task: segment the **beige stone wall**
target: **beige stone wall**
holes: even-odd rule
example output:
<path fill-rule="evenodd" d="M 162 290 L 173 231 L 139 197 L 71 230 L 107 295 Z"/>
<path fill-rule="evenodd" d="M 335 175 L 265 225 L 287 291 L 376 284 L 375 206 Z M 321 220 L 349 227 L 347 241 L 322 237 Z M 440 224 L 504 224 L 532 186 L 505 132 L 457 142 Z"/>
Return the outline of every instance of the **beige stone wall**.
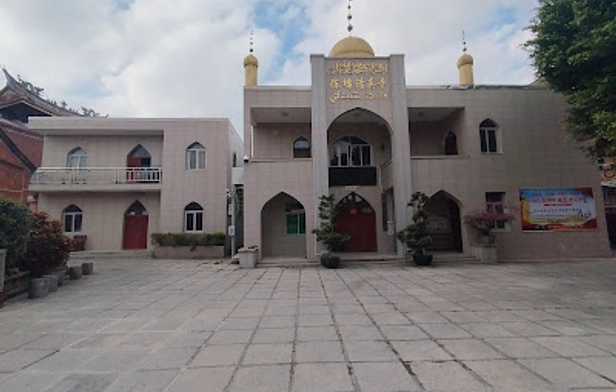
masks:
<path fill-rule="evenodd" d="M 509 229 L 498 233 L 499 258 L 506 260 L 604 257 L 610 254 L 596 166 L 588 162 L 575 145 L 566 141 L 566 134 L 561 123 L 565 109 L 562 99 L 546 90 L 506 89 L 488 89 L 459 91 L 443 90 L 422 90 L 413 92 L 413 105 L 465 105 L 465 128 L 457 137 L 467 145 L 468 157 L 435 157 L 411 158 L 413 173 L 413 188 L 431 195 L 441 190 L 445 190 L 461 201 L 463 215 L 470 211 L 485 208 L 485 192 L 505 192 L 508 202 L 515 207 L 519 206 L 518 190 L 529 188 L 565 188 L 592 187 L 594 191 L 599 229 L 594 231 L 535 233 L 522 232 L 519 217 L 511 224 Z M 486 117 L 494 120 L 499 126 L 502 153 L 492 154 L 481 154 L 478 127 Z M 464 250 L 468 254 L 472 234 L 463 226 Z"/>
<path fill-rule="evenodd" d="M 254 148 L 254 158 L 259 159 L 293 159 L 293 144 L 298 138 L 303 137 L 310 141 L 311 139 L 309 124 L 271 124 L 259 124 L 254 130 L 255 139 Z"/>
<path fill-rule="evenodd" d="M 312 191 L 313 187 L 312 180 L 312 159 L 293 159 L 291 160 L 265 161 L 253 160 L 245 166 L 244 208 L 245 230 L 244 246 L 251 246 L 255 245 L 261 247 L 261 256 L 263 249 L 261 219 L 263 208 L 266 203 L 282 192 L 286 193 L 296 199 L 304 206 L 306 213 L 306 252 L 309 258 L 315 257 L 315 241 L 314 236 L 311 232 L 315 225 L 315 204 Z"/>
<path fill-rule="evenodd" d="M 83 212 L 83 226 L 80 234 L 87 234 L 86 250 L 107 251 L 122 249 L 123 241 L 123 234 L 124 214 L 133 202 L 139 200 L 148 211 L 148 234 L 159 231 L 160 215 L 160 196 L 156 193 L 97 193 L 99 194 L 70 192 L 71 193 L 61 193 L 41 194 L 39 200 L 39 210 L 44 211 L 54 218 L 60 220 L 62 219 L 62 211 L 71 204 L 78 206 Z M 148 240 L 148 248 L 151 246 Z"/>
<path fill-rule="evenodd" d="M 227 224 L 227 203 L 226 190 L 229 185 L 229 143 L 228 120 L 196 120 L 192 121 L 183 121 L 170 124 L 165 128 L 163 148 L 163 169 L 164 177 L 161 193 L 161 232 L 179 232 L 183 230 L 184 218 L 184 209 L 190 202 L 196 202 L 204 208 L 204 232 L 210 232 L 221 231 L 226 232 Z M 186 149 L 195 142 L 202 144 L 206 150 L 206 169 L 192 170 L 186 170 Z"/>
<path fill-rule="evenodd" d="M 67 154 L 74 149 L 80 147 L 86 151 L 88 155 L 87 159 L 88 167 L 126 167 L 128 154 L 139 144 L 146 148 L 152 157 L 151 165 L 158 168 L 162 163 L 162 154 L 163 140 L 162 136 L 86 136 L 88 135 L 74 136 L 66 135 L 64 136 L 45 136 L 44 141 L 44 145 L 42 167 L 67 167 Z"/>

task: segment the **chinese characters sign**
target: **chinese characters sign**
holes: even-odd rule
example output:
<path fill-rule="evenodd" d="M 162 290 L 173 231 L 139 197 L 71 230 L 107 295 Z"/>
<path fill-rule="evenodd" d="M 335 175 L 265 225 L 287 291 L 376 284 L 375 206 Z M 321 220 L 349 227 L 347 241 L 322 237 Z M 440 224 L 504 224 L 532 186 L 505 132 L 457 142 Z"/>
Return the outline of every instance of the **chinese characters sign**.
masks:
<path fill-rule="evenodd" d="M 520 189 L 519 194 L 520 199 L 522 230 L 528 231 L 586 230 L 597 229 L 596 211 L 592 188 L 573 188 L 569 189 Z"/>
<path fill-rule="evenodd" d="M 388 64 L 383 62 L 365 62 L 357 60 L 353 61 L 337 61 L 328 69 L 329 83 L 329 102 L 333 104 L 339 101 L 362 100 L 381 100 L 389 98 L 389 71 Z"/>

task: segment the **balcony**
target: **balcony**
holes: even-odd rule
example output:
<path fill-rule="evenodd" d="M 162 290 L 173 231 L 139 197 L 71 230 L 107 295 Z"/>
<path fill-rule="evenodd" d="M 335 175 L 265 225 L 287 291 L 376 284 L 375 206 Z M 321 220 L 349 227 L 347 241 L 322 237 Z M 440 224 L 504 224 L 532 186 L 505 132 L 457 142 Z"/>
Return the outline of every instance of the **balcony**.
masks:
<path fill-rule="evenodd" d="M 59 168 L 43 167 L 36 170 L 30 180 L 30 190 L 37 192 L 92 191 L 110 192 L 133 191 L 160 191 L 162 179 L 162 168 L 154 167 L 138 168 L 120 167 L 122 168 L 97 167 L 79 168 L 79 169 L 63 167 Z"/>

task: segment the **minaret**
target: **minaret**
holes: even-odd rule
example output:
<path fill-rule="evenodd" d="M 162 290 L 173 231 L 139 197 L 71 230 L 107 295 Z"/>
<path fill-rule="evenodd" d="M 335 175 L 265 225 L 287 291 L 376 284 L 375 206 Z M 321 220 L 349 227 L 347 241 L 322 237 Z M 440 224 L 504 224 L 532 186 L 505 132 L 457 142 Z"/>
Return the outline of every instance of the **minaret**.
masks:
<path fill-rule="evenodd" d="M 460 85 L 467 86 L 474 86 L 474 74 L 473 69 L 474 61 L 473 57 L 466 53 L 467 52 L 466 39 L 465 33 L 463 31 L 463 55 L 458 59 L 457 66 L 459 70 L 459 75 Z"/>
<path fill-rule="evenodd" d="M 258 62 L 257 58 L 253 55 L 254 49 L 254 43 L 253 39 L 255 34 L 251 31 L 250 46 L 250 54 L 244 58 L 245 78 L 245 86 L 258 86 Z"/>

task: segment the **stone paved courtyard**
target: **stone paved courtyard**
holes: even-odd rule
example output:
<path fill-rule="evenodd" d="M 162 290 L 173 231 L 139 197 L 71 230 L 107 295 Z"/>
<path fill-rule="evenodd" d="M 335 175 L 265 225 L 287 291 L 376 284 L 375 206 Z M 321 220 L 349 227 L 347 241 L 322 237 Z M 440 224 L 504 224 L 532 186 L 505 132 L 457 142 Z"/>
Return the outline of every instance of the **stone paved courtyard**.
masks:
<path fill-rule="evenodd" d="M 616 391 L 616 260 L 533 264 L 477 265 L 446 265 L 424 269 L 403 266 L 362 264 L 337 270 L 305 268 L 239 270 L 233 266 L 200 264 L 192 261 L 130 260 L 95 260 L 96 274 L 74 281 L 42 300 L 29 300 L 23 297 L 9 301 L 0 312 L 0 391 L 96 392 L 101 391 L 251 391 L 316 391 L 559 391 L 563 390 Z"/>

